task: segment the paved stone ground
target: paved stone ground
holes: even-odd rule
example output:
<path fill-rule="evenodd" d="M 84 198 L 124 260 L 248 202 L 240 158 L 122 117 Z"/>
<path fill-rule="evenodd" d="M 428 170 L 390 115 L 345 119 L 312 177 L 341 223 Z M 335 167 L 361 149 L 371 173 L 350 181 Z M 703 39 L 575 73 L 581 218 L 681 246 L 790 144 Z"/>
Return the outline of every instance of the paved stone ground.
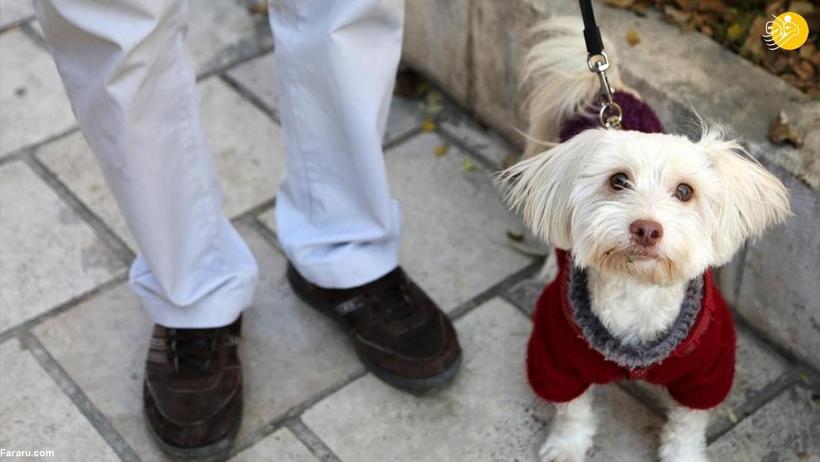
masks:
<path fill-rule="evenodd" d="M 248 242 L 262 268 L 256 303 L 248 312 L 242 353 L 246 367 L 246 413 L 232 461 L 435 461 L 530 460 L 547 431 L 552 411 L 529 391 L 523 375 L 524 346 L 529 332 L 528 313 L 541 285 L 534 278 L 541 263 L 510 248 L 505 232 L 519 226 L 500 202 L 489 175 L 513 149 L 453 108 L 444 110 L 434 130 L 422 130 L 420 101 L 395 98 L 384 145 L 393 193 L 403 203 L 406 224 L 401 259 L 410 273 L 455 320 L 465 351 L 464 367 L 451 389 L 426 397 L 410 397 L 386 386 L 364 371 L 343 336 L 329 322 L 295 300 L 284 279 L 285 261 L 277 245 L 273 216 L 275 185 L 282 173 L 282 153 L 273 80 L 271 41 L 264 18 L 251 16 L 233 1 L 191 1 L 191 54 L 200 76 L 198 87 L 205 120 L 225 192 L 225 210 Z M 165 460 L 144 429 L 139 398 L 142 368 L 150 324 L 126 284 L 126 270 L 136 251 L 73 117 L 27 1 L 3 0 L 0 4 L 1 117 L 0 123 L 0 275 L 0 449 L 54 449 L 54 460 Z M 709 451 L 715 461 L 820 461 L 820 416 L 816 373 L 793 361 L 738 319 L 740 327 L 737 379 L 730 399 L 715 412 L 709 432 Z M 601 425 L 590 460 L 654 461 L 665 399 L 658 391 L 640 384 L 599 388 Z"/>

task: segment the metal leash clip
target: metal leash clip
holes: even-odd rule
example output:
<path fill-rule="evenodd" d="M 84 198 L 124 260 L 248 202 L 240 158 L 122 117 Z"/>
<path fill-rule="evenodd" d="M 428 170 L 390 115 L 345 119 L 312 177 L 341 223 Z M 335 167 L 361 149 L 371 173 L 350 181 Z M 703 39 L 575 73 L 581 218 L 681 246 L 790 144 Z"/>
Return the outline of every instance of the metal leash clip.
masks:
<path fill-rule="evenodd" d="M 623 114 L 622 109 L 614 100 L 612 88 L 608 79 L 606 73 L 610 66 L 607 55 L 603 50 L 599 53 L 589 55 L 587 62 L 590 71 L 597 74 L 601 88 L 600 93 L 603 99 L 601 107 L 598 114 L 601 125 L 608 129 L 620 129 Z"/>

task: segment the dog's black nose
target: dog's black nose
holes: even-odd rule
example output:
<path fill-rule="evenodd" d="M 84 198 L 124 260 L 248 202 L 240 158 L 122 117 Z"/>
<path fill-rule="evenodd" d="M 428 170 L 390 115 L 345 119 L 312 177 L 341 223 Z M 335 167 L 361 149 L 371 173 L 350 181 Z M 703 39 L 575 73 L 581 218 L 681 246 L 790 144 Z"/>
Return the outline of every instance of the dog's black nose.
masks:
<path fill-rule="evenodd" d="M 630 231 L 636 243 L 641 246 L 647 248 L 655 246 L 659 242 L 663 235 L 663 228 L 661 224 L 657 222 L 649 220 L 637 220 L 630 224 Z"/>

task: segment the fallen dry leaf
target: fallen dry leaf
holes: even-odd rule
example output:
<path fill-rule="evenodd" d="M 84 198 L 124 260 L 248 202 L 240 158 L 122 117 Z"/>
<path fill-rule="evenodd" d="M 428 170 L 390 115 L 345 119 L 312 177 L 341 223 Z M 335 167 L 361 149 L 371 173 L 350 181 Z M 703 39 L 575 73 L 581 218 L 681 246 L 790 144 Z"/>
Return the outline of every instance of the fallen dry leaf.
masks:
<path fill-rule="evenodd" d="M 507 236 L 508 240 L 507 242 L 512 249 L 524 255 L 532 257 L 545 257 L 551 254 L 551 247 L 536 238 L 524 228 L 517 230 L 507 230 Z"/>
<path fill-rule="evenodd" d="M 755 62 L 759 62 L 764 50 L 762 35 L 764 34 L 765 30 L 766 19 L 762 17 L 758 16 L 754 20 L 750 26 L 748 34 L 741 48 L 741 54 L 751 59 Z"/>
<path fill-rule="evenodd" d="M 809 16 L 814 13 L 816 9 L 812 2 L 807 1 L 803 0 L 792 0 L 789 5 L 789 10 L 799 14 L 803 16 Z"/>
<path fill-rule="evenodd" d="M 268 15 L 268 6 L 267 1 L 251 1 L 253 2 L 248 2 L 247 7 L 248 11 L 252 14 L 259 15 Z"/>
<path fill-rule="evenodd" d="M 610 6 L 612 6 L 618 8 L 626 9 L 632 6 L 634 2 L 634 0 L 605 0 L 604 3 Z"/>
<path fill-rule="evenodd" d="M 790 125 L 787 114 L 782 109 L 773 121 L 770 127 L 768 137 L 771 142 L 775 144 L 780 144 L 787 142 L 791 144 L 796 148 L 800 148 L 802 145 L 802 136 Z"/>
<path fill-rule="evenodd" d="M 807 42 L 797 50 L 801 58 L 811 60 L 813 55 L 815 54 L 816 49 L 814 44 L 810 42 Z"/>
<path fill-rule="evenodd" d="M 797 87 L 801 87 L 801 81 L 796 75 L 788 73 L 784 73 L 786 74 L 781 74 L 780 77 L 790 85 Z"/>
<path fill-rule="evenodd" d="M 712 27 L 708 25 L 703 25 L 700 29 L 701 32 L 709 37 L 713 37 L 714 35 L 714 31 Z"/>
<path fill-rule="evenodd" d="M 435 131 L 436 127 L 436 123 L 432 119 L 426 118 L 422 121 L 421 128 L 422 132 L 431 132 Z"/>
<path fill-rule="evenodd" d="M 508 238 L 509 239 L 516 242 L 520 242 L 524 240 L 524 234 L 508 230 L 506 233 Z"/>
<path fill-rule="evenodd" d="M 665 18 L 674 23 L 682 27 L 687 25 L 691 17 L 691 14 L 680 10 L 670 6 L 666 6 L 663 11 Z"/>
<path fill-rule="evenodd" d="M 440 157 L 445 155 L 449 149 L 449 145 L 445 144 L 444 144 L 437 146 L 434 150 L 435 155 Z"/>
<path fill-rule="evenodd" d="M 637 32 L 633 30 L 629 30 L 626 34 L 626 38 L 627 44 L 628 42 L 630 46 L 634 46 L 639 43 L 641 39 L 638 33 L 639 32 Z"/>
<path fill-rule="evenodd" d="M 432 118 L 439 114 L 443 109 L 443 98 L 440 92 L 434 91 L 430 91 L 426 96 L 425 101 L 425 105 L 424 109 L 425 115 Z"/>
<path fill-rule="evenodd" d="M 476 170 L 477 167 L 475 163 L 472 159 L 468 158 L 464 158 L 463 165 L 464 170 L 469 172 L 472 171 Z"/>
<path fill-rule="evenodd" d="M 815 67 L 812 63 L 807 60 L 802 60 L 792 65 L 791 69 L 794 74 L 798 76 L 801 80 L 805 81 L 809 81 L 814 78 L 815 74 Z"/>
<path fill-rule="evenodd" d="M 782 53 L 766 53 L 774 57 L 772 60 L 767 63 L 767 67 L 775 74 L 781 74 L 786 71 L 789 67 L 790 62 L 789 56 Z"/>
<path fill-rule="evenodd" d="M 776 15 L 785 12 L 785 0 L 778 0 L 769 4 L 765 9 L 766 17 L 769 18 L 773 15 Z"/>
<path fill-rule="evenodd" d="M 742 24 L 736 22 L 730 25 L 727 29 L 727 37 L 733 41 L 737 41 L 744 37 L 746 30 Z"/>
<path fill-rule="evenodd" d="M 814 44 L 810 42 L 808 42 L 799 49 L 799 54 L 801 58 L 808 60 L 813 64 L 820 67 L 820 50 L 817 50 Z"/>
<path fill-rule="evenodd" d="M 700 0 L 698 3 L 697 9 L 702 12 L 721 13 L 726 12 L 726 6 L 722 0 Z"/>
<path fill-rule="evenodd" d="M 682 10 L 686 11 L 691 10 L 693 5 L 691 0 L 673 0 L 676 5 Z"/>
<path fill-rule="evenodd" d="M 648 10 L 651 5 L 647 1 L 639 1 L 632 5 L 631 10 L 639 16 L 645 16 Z"/>

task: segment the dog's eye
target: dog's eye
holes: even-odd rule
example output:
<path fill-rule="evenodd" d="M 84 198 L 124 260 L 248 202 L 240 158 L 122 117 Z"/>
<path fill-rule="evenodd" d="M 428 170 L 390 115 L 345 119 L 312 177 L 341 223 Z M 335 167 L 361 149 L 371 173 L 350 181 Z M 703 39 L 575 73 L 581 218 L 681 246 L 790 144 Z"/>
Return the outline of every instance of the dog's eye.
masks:
<path fill-rule="evenodd" d="M 626 189 L 630 186 L 628 185 L 629 179 L 627 174 L 623 172 L 614 173 L 610 178 L 609 182 L 611 187 L 615 190 L 621 190 Z"/>
<path fill-rule="evenodd" d="M 680 201 L 685 202 L 691 199 L 693 193 L 693 189 L 689 184 L 682 183 L 677 186 L 675 193 L 675 197 Z"/>

